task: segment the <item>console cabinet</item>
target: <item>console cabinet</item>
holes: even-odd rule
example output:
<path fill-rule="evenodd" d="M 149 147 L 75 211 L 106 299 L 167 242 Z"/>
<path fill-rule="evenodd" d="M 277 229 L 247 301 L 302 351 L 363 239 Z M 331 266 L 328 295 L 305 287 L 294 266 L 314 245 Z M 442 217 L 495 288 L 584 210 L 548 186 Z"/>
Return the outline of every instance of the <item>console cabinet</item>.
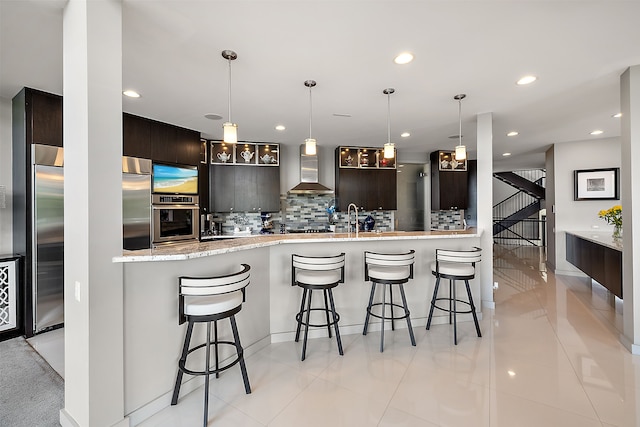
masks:
<path fill-rule="evenodd" d="M 566 232 L 566 260 L 572 264 L 606 288 L 612 293 L 622 299 L 622 252 L 612 248 L 583 238 Z"/>

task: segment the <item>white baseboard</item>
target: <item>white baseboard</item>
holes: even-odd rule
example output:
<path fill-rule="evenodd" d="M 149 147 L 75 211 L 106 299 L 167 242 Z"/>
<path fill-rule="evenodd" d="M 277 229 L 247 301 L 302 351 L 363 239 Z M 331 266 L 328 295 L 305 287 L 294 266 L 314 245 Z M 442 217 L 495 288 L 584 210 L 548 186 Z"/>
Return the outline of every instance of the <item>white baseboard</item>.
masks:
<path fill-rule="evenodd" d="M 60 416 L 59 420 L 62 427 L 81 427 L 70 414 L 63 408 L 60 411 Z M 130 418 L 126 417 L 111 426 L 112 427 L 130 427 L 129 419 Z"/>

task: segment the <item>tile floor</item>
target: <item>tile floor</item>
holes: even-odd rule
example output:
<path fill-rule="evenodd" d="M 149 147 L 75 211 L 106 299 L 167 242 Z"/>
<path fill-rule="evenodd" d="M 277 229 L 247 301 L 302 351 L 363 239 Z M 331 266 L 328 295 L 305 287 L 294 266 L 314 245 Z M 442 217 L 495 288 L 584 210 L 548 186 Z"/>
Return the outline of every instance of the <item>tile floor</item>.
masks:
<path fill-rule="evenodd" d="M 544 255 L 534 248 L 495 246 L 494 272 L 500 288 L 495 292 L 496 310 L 483 309 L 482 338 L 476 338 L 472 322 L 459 323 L 459 345 L 454 347 L 450 325 L 435 325 L 430 331 L 415 328 L 417 347 L 411 347 L 405 330 L 385 333 L 385 353 L 378 352 L 378 333 L 343 336 L 344 356 L 337 355 L 334 341 L 323 338 L 310 341 L 306 361 L 299 362 L 300 344 L 289 342 L 270 345 L 246 359 L 253 393 L 245 396 L 238 368 L 231 369 L 211 384 L 209 424 L 217 426 L 466 426 L 521 426 L 604 427 L 640 425 L 640 357 L 631 355 L 618 341 L 622 321 L 621 303 L 597 284 L 591 285 L 588 279 L 555 275 L 544 271 Z M 180 398 L 178 405 L 164 409 L 140 425 L 144 427 L 201 426 L 203 392 L 201 388 Z"/>

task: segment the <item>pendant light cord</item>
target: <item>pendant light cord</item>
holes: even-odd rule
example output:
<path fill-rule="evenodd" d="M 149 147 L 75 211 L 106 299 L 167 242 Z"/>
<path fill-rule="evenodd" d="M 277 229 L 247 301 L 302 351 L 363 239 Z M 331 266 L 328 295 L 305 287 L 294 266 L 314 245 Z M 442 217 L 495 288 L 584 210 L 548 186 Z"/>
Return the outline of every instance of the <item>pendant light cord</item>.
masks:
<path fill-rule="evenodd" d="M 391 143 L 390 138 L 390 93 L 387 94 L 388 98 L 388 136 L 388 141 L 389 145 Z"/>
<path fill-rule="evenodd" d="M 309 139 L 311 139 L 312 127 L 312 90 L 310 85 L 309 90 L 309 98 L 310 102 L 309 113 Z"/>
<path fill-rule="evenodd" d="M 459 106 L 459 146 L 463 145 L 461 143 L 462 134 L 461 129 L 461 99 L 458 100 Z"/>
<path fill-rule="evenodd" d="M 228 58 L 229 73 L 228 92 L 228 122 L 233 123 L 231 116 L 231 58 Z"/>

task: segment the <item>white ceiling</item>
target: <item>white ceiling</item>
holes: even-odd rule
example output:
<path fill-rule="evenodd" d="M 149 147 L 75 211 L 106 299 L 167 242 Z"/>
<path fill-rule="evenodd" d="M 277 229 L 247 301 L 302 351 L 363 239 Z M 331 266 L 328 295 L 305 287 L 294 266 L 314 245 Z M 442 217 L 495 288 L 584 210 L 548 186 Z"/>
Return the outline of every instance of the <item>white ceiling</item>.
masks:
<path fill-rule="evenodd" d="M 203 118 L 205 113 L 217 113 L 227 118 L 228 65 L 220 51 L 232 48 L 239 56 L 232 64 L 232 118 L 239 126 L 240 140 L 271 141 L 298 147 L 309 134 L 309 93 L 303 82 L 309 78 L 318 81 L 313 91 L 313 135 L 320 146 L 355 145 L 382 146 L 387 137 L 387 97 L 381 92 L 389 86 L 397 90 L 391 97 L 391 132 L 401 160 L 423 160 L 431 150 L 453 148 L 457 142 L 447 137 L 458 134 L 458 105 L 452 96 L 466 92 L 462 107 L 464 141 L 474 157 L 476 113 L 493 112 L 494 124 L 494 169 L 543 167 L 544 153 L 549 144 L 620 136 L 620 120 L 610 117 L 619 110 L 619 76 L 628 66 L 640 64 L 640 1 L 497 1 L 307 0 L 283 1 L 123 0 L 123 89 L 135 89 L 143 95 L 137 101 L 123 97 L 123 111 L 201 131 L 205 137 L 221 138 L 221 122 Z M 62 0 L 0 0 L 0 96 L 11 99 L 24 85 L 62 95 Z M 416 56 L 412 63 L 402 66 L 393 63 L 394 55 L 409 50 Z M 526 74 L 538 75 L 538 81 L 528 86 L 517 86 L 514 81 Z M 605 132 L 596 138 L 588 133 L 598 128 Z M 283 123 L 288 129 L 279 133 L 273 127 Z M 509 130 L 518 130 L 518 137 L 506 137 Z M 403 130 L 412 133 L 408 139 L 398 137 Z M 335 113 L 353 117 L 335 117 Z"/>

